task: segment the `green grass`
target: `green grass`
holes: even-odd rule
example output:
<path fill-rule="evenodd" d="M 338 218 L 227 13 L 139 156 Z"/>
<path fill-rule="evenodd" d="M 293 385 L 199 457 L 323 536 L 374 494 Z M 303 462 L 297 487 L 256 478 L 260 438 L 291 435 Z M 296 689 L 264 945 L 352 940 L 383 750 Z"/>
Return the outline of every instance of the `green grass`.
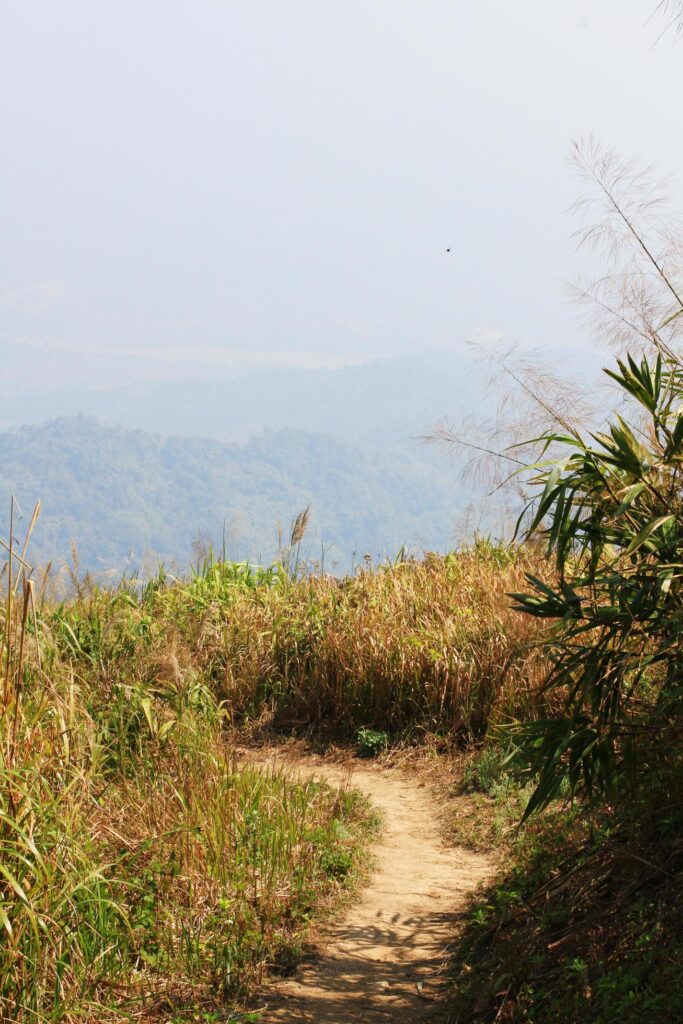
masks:
<path fill-rule="evenodd" d="M 264 972 L 293 957 L 317 908 L 352 880 L 368 814 L 352 793 L 336 793 L 319 783 L 293 784 L 280 774 L 263 772 L 238 763 L 220 738 L 208 707 L 177 709 L 172 732 L 160 741 L 144 723 L 113 744 L 111 722 L 86 714 L 73 692 L 51 696 L 38 711 L 27 700 L 20 727 L 25 744 L 31 729 L 33 750 L 21 749 L 22 766 L 4 766 L 0 842 L 4 936 L 0 960 L 0 996 L 6 1020 L 59 1020 L 96 1005 L 99 1019 L 107 1019 L 106 1007 L 160 1009 L 169 1003 L 231 1006 L 261 981 Z"/>
<path fill-rule="evenodd" d="M 0 998 L 6 1020 L 60 1020 L 97 1005 L 98 1019 L 107 1019 L 107 1007 L 159 1009 L 180 1003 L 231 1006 L 260 982 L 265 972 L 293 958 L 317 909 L 352 880 L 368 814 L 353 793 L 336 793 L 318 782 L 294 784 L 280 773 L 265 773 L 237 762 L 222 740 L 206 694 L 203 705 L 174 709 L 173 728 L 161 741 L 145 721 L 126 731 L 130 720 L 115 712 L 123 731 L 114 735 L 111 720 L 85 712 L 75 691 L 43 698 L 40 710 L 27 700 L 20 725 L 22 765 L 4 765 L 0 830 L 3 942 L 0 954 Z"/>

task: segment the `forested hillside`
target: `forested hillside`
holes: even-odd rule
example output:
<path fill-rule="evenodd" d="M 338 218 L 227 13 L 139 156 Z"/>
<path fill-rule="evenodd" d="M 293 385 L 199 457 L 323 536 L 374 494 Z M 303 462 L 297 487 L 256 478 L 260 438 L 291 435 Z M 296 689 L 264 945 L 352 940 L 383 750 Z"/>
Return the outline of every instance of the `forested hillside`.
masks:
<path fill-rule="evenodd" d="M 40 426 L 29 426 L 0 435 L 0 490 L 15 494 L 25 513 L 39 497 L 44 509 L 31 551 L 35 561 L 68 559 L 72 539 L 77 545 L 81 566 L 93 570 L 135 570 L 155 565 L 158 559 L 186 567 L 198 540 L 222 550 L 224 539 L 228 556 L 266 562 L 278 553 L 278 523 L 287 536 L 292 518 L 310 503 L 310 527 L 301 550 L 304 557 L 320 562 L 324 548 L 326 570 L 343 571 L 368 553 L 375 557 L 392 556 L 404 544 L 416 550 L 443 550 L 452 545 L 459 512 L 464 506 L 463 489 L 450 462 L 419 444 L 373 448 L 346 443 L 326 435 L 287 430 L 269 432 L 238 445 L 193 438 L 172 438 L 102 426 L 95 418 L 61 418 Z"/>

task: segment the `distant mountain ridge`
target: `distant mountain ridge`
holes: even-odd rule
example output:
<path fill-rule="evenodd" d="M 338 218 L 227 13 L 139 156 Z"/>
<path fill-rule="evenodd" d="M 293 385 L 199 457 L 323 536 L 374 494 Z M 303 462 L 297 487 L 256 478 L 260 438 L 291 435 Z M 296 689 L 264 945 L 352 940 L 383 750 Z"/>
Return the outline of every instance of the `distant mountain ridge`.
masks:
<path fill-rule="evenodd" d="M 406 441 L 427 432 L 445 418 L 457 419 L 483 401 L 482 389 L 472 370 L 472 359 L 465 355 L 430 352 L 329 369 L 304 369 L 289 367 L 254 367 L 242 370 L 218 366 L 184 374 L 172 378 L 166 365 L 162 379 L 141 378 L 137 383 L 106 388 L 106 375 L 93 387 L 93 374 L 89 370 L 86 383 L 80 383 L 76 365 L 73 369 L 77 385 L 33 386 L 30 392 L 22 391 L 13 381 L 0 388 L 0 429 L 8 429 L 28 423 L 40 423 L 50 418 L 81 413 L 95 416 L 105 424 L 169 435 L 207 437 L 223 441 L 243 441 L 265 430 L 291 429 L 332 435 L 342 439 L 376 443 L 397 440 Z M 130 363 L 127 380 L 135 380 L 135 360 Z"/>
<path fill-rule="evenodd" d="M 468 499 L 451 463 L 418 443 L 357 444 L 325 434 L 292 429 L 265 432 L 241 444 L 226 444 L 210 439 L 171 437 L 107 426 L 88 416 L 76 416 L 0 433 L 0 494 L 15 493 L 25 511 L 40 497 L 44 508 L 30 548 L 34 562 L 68 559 L 71 540 L 76 542 L 82 567 L 94 570 L 136 570 L 159 560 L 187 567 L 198 531 L 220 551 L 225 540 L 228 557 L 268 562 L 278 551 L 278 522 L 287 533 L 292 517 L 311 504 L 311 525 L 302 548 L 305 557 L 324 561 L 328 570 L 347 571 L 367 553 L 374 557 L 393 556 L 404 543 L 414 550 L 443 550 L 452 546 L 458 514 Z"/>

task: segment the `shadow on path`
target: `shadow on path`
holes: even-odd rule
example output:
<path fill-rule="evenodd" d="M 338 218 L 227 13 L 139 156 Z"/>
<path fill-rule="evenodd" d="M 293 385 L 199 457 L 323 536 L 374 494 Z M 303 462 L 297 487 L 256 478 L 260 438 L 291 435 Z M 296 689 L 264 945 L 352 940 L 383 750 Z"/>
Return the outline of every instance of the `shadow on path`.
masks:
<path fill-rule="evenodd" d="M 403 1024 L 447 1024 L 448 1015 L 444 999 L 444 969 L 448 946 L 454 937 L 458 913 L 467 894 L 491 873 L 493 863 L 487 856 L 445 846 L 441 838 L 437 812 L 428 789 L 416 779 L 388 769 L 357 768 L 349 784 L 363 792 L 383 815 L 384 827 L 381 843 L 376 851 L 376 865 L 368 884 L 343 920 L 328 929 L 316 958 L 301 966 L 290 979 L 272 982 L 261 995 L 261 1024 L 295 1024 L 300 1021 L 321 1024 L 351 1024 L 383 1022 Z M 349 776 L 336 766 L 323 763 L 298 762 L 292 767 L 296 773 L 321 777 L 333 784 L 344 784 Z"/>

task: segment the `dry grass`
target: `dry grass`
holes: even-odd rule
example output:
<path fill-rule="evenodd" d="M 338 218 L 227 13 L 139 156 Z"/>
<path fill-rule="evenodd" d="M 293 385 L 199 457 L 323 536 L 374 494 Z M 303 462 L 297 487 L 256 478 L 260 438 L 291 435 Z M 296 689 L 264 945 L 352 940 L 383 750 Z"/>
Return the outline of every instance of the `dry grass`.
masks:
<path fill-rule="evenodd" d="M 528 558 L 482 545 L 472 551 L 365 571 L 351 578 L 316 577 L 292 583 L 236 588 L 224 578 L 225 566 L 214 565 L 191 587 L 172 587 L 159 596 L 158 613 L 175 627 L 174 649 L 211 684 L 235 723 L 267 719 L 280 731 L 296 730 L 336 738 L 353 738 L 359 726 L 383 729 L 398 737 L 437 733 L 451 741 L 481 736 L 494 716 L 525 714 L 533 702 L 543 668 L 540 656 L 529 648 L 537 633 L 533 621 L 511 612 L 507 593 L 524 588 L 524 572 L 530 568 Z"/>

